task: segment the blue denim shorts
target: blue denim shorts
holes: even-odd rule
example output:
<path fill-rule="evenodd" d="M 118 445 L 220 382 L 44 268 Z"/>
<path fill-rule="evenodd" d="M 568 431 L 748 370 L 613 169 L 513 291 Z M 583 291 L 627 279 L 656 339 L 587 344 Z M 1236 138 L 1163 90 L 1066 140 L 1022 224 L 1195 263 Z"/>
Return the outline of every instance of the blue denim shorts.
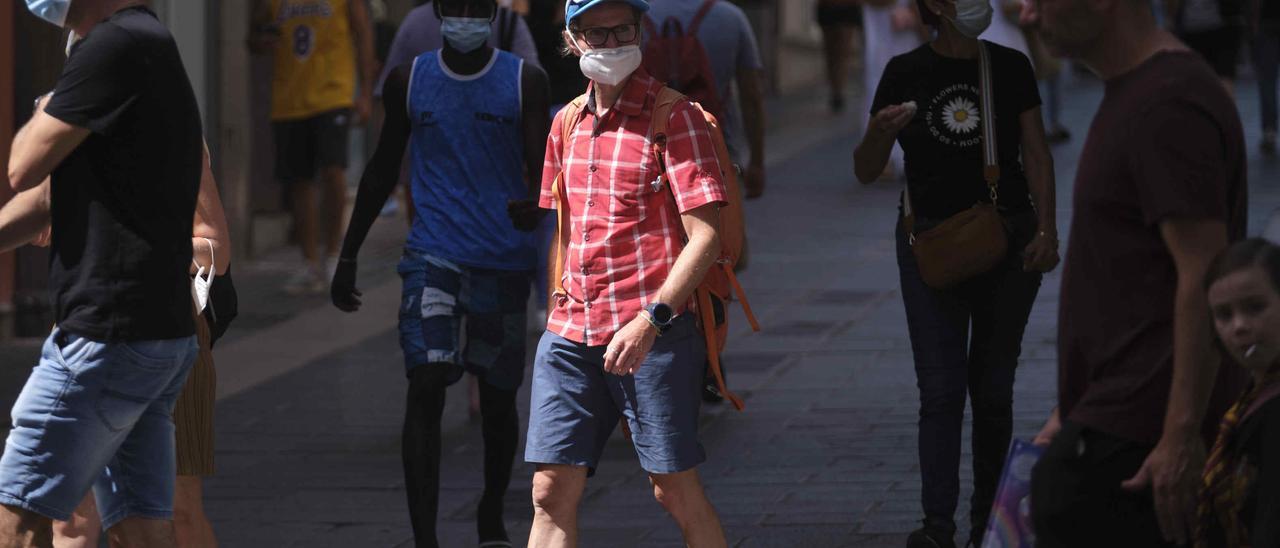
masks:
<path fill-rule="evenodd" d="M 405 249 L 398 271 L 404 282 L 399 320 L 400 340 L 407 372 L 424 365 L 453 367 L 450 383 L 460 379 L 464 370 L 472 372 L 491 385 L 502 390 L 517 390 L 523 382 L 525 363 L 528 300 L 532 271 L 507 271 L 466 267 L 411 249 Z"/>
<path fill-rule="evenodd" d="M 0 459 L 0 504 L 19 507 L 56 520 L 67 520 L 89 489 L 93 489 L 105 530 L 128 517 L 171 519 L 176 466 L 172 410 L 199 349 L 195 337 L 166 340 L 100 343 L 55 329 L 44 344 L 41 357 L 12 409 L 13 426 Z"/>
<path fill-rule="evenodd" d="M 668 474 L 690 470 L 705 461 L 705 452 L 698 439 L 698 421 L 706 358 L 705 342 L 691 313 L 678 318 L 667 333 L 658 338 L 643 364 L 634 375 L 618 376 L 603 371 L 605 346 L 586 346 L 548 332 L 541 339 L 534 364 L 529 424 L 525 458 L 529 463 L 585 466 L 593 474 L 610 436 L 622 418 L 626 419 L 632 434 L 632 441 L 642 468 L 652 474 Z"/>

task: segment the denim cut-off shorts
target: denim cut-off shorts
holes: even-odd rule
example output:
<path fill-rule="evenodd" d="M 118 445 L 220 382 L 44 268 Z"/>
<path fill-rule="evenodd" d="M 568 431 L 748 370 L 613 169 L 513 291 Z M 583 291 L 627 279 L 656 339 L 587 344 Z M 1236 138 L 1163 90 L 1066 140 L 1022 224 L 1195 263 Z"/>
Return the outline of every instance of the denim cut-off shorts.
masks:
<path fill-rule="evenodd" d="M 175 439 L 172 412 L 198 351 L 196 336 L 178 339 L 101 343 L 55 329 L 44 344 L 41 357 L 12 409 L 12 426 L 0 464 L 0 504 L 22 508 L 56 520 L 67 520 L 92 486 L 104 530 L 129 517 L 171 520 L 176 472 Z"/>
<path fill-rule="evenodd" d="M 541 339 L 534 364 L 529 425 L 525 458 L 529 463 L 585 466 L 593 475 L 610 436 L 621 419 L 625 418 L 632 435 L 632 443 L 644 470 L 653 474 L 669 474 L 690 470 L 705 461 L 705 452 L 698 439 L 698 421 L 706 358 L 705 341 L 692 314 L 685 314 L 676 319 L 669 331 L 658 338 L 642 365 L 634 375 L 619 376 L 603 371 L 605 346 L 586 346 L 548 332 Z"/>
<path fill-rule="evenodd" d="M 504 390 L 517 390 L 523 382 L 526 349 L 527 309 L 533 271 L 507 271 L 466 267 L 411 249 L 405 249 L 398 271 L 403 281 L 402 302 L 399 317 L 400 340 L 407 374 L 420 365 L 445 366 L 453 369 L 448 379 L 451 384 L 461 378 L 464 370 L 474 373 L 493 387 Z"/>

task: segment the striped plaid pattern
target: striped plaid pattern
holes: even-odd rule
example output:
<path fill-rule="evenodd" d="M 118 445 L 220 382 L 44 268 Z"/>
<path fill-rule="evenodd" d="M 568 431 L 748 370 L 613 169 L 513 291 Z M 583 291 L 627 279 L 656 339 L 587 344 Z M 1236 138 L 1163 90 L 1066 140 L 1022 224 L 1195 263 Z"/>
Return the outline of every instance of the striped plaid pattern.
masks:
<path fill-rule="evenodd" d="M 666 279 L 683 247 L 683 230 L 679 215 L 705 205 L 722 203 L 727 199 L 715 150 L 704 116 L 687 100 L 673 107 L 666 135 L 666 173 L 661 173 L 654 155 L 654 138 L 649 135 L 652 109 L 662 85 L 640 69 L 631 78 L 614 108 L 599 118 L 588 105 L 571 134 L 569 143 L 562 143 L 563 114 L 553 121 L 546 152 L 540 206 L 549 209 L 556 207 L 551 188 L 559 174 L 564 173 L 570 228 L 562 282 L 564 288 L 548 318 L 548 330 L 566 339 L 591 346 L 602 345 L 652 301 Z M 681 311 L 687 304 L 670 303 Z"/>

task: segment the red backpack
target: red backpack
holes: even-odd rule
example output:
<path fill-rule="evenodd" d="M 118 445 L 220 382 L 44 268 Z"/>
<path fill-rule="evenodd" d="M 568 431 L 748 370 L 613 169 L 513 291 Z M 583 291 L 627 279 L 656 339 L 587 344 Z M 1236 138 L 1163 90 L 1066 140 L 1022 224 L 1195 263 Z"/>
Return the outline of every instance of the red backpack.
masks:
<path fill-rule="evenodd" d="M 675 17 L 668 17 L 662 24 L 661 33 L 651 17 L 645 16 L 643 22 L 648 38 L 643 53 L 643 66 L 650 75 L 699 104 L 706 111 L 718 119 L 723 119 L 724 111 L 709 56 L 697 36 L 702 22 L 718 0 L 705 0 L 686 30 Z"/>

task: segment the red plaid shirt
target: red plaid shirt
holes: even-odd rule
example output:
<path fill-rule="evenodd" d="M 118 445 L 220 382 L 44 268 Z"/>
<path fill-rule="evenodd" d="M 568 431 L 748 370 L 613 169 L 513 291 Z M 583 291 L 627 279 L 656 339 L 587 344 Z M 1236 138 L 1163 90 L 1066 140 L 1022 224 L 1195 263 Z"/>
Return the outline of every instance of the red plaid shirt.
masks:
<path fill-rule="evenodd" d="M 572 133 L 568 146 L 563 146 L 563 114 L 554 119 L 546 151 L 540 207 L 555 208 L 552 187 L 558 175 L 564 171 L 570 230 L 562 280 L 565 294 L 559 295 L 548 321 L 548 330 L 569 340 L 593 346 L 604 345 L 653 300 L 667 278 L 684 245 L 680 214 L 708 204 L 724 203 L 726 194 L 715 149 L 703 115 L 686 100 L 673 105 L 666 134 L 666 175 L 660 189 L 653 184 L 660 174 L 649 130 L 652 110 L 662 85 L 639 68 L 628 82 L 615 106 L 602 117 L 595 116 L 590 103 Z M 685 304 L 668 303 L 680 310 Z"/>

